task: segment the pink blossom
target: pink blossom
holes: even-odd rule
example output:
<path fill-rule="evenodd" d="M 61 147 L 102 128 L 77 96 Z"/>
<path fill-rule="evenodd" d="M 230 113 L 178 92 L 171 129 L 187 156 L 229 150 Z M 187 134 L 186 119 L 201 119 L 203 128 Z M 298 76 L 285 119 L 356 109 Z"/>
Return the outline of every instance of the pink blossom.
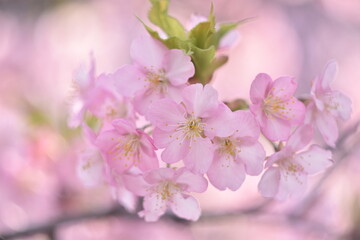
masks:
<path fill-rule="evenodd" d="M 211 183 L 220 190 L 224 190 L 228 188 L 234 191 L 240 187 L 245 178 L 245 173 L 252 175 L 259 175 L 262 171 L 265 158 L 265 152 L 261 144 L 257 140 L 260 134 L 260 129 L 253 116 L 249 111 L 238 111 L 233 113 L 234 117 L 233 122 L 229 122 L 225 123 L 234 125 L 234 130 L 233 134 L 227 137 L 215 137 L 214 140 L 216 150 L 214 155 L 214 159 L 210 168 L 207 174 Z"/>
<path fill-rule="evenodd" d="M 121 173 L 127 170 L 133 166 L 137 167 L 141 170 L 144 171 L 160 167 L 155 153 L 156 149 L 151 138 L 147 134 L 141 130 L 137 129 L 133 121 L 126 119 L 117 119 L 112 122 L 113 129 L 100 133 L 96 140 L 95 144 L 101 151 L 111 172 L 114 171 L 117 173 Z"/>
<path fill-rule="evenodd" d="M 194 67 L 189 56 L 185 55 L 182 50 L 174 49 L 169 50 L 159 42 L 148 36 L 143 36 L 134 40 L 131 46 L 130 53 L 134 63 L 131 65 L 125 65 L 115 72 L 113 76 L 117 91 L 122 95 L 128 97 L 134 97 L 134 105 L 136 110 L 143 115 L 147 112 L 147 107 L 154 101 L 166 97 L 168 97 L 178 101 L 180 96 L 181 91 L 187 84 L 188 79 L 194 75 Z"/>
<path fill-rule="evenodd" d="M 311 93 L 312 100 L 307 107 L 306 123 L 314 123 L 321 134 L 325 142 L 330 146 L 335 147 L 335 143 L 338 137 L 338 129 L 336 119 L 346 120 L 350 118 L 351 112 L 351 99 L 340 92 L 332 90 L 330 86 L 334 79 L 338 69 L 338 64 L 334 61 L 332 61 L 327 64 L 323 73 L 320 77 L 316 78 L 312 86 Z"/>
<path fill-rule="evenodd" d="M 332 163 L 331 159 L 332 155 L 330 151 L 325 150 L 316 145 L 310 146 L 309 150 L 298 153 L 297 152 L 309 144 L 312 139 L 313 133 L 311 125 L 303 125 L 298 128 L 289 138 L 285 147 L 268 158 L 267 162 L 265 166 L 268 168 L 263 175 L 258 186 L 260 193 L 265 197 L 270 197 L 282 200 L 286 199 L 289 195 L 297 195 L 303 193 L 305 189 L 308 175 L 315 174 L 329 167 Z"/>
<path fill-rule="evenodd" d="M 74 79 L 75 95 L 73 101 L 68 124 L 71 127 L 78 127 L 83 122 L 84 114 L 88 111 L 97 117 L 106 121 L 110 121 L 116 118 L 131 117 L 132 115 L 131 107 L 122 96 L 115 92 L 111 75 L 102 74 L 96 77 L 95 72 L 95 61 L 91 56 L 89 68 L 82 66 L 75 72 Z"/>
<path fill-rule="evenodd" d="M 198 173 L 205 173 L 209 168 L 213 158 L 213 145 L 211 140 L 214 136 L 225 137 L 231 135 L 233 128 L 223 123 L 227 107 L 219 102 L 217 93 L 215 89 L 209 85 L 194 84 L 185 88 L 182 94 L 183 99 L 180 104 L 168 98 L 160 100 L 151 105 L 149 109 L 148 117 L 151 123 L 156 127 L 153 134 L 155 145 L 159 148 L 165 148 L 161 156 L 163 161 L 167 163 L 174 163 L 183 159 L 185 164 L 188 169 Z"/>
<path fill-rule="evenodd" d="M 174 214 L 181 218 L 194 221 L 198 220 L 201 214 L 201 210 L 196 199 L 188 194 L 190 192 L 196 192 L 200 193 L 205 191 L 208 185 L 207 181 L 203 176 L 195 174 L 183 168 L 176 170 L 169 168 L 159 168 L 144 174 L 144 176 L 140 175 L 125 175 L 124 180 L 125 186 L 132 192 L 140 196 L 144 196 L 144 200 L 143 204 L 144 210 L 139 213 L 140 216 L 144 217 L 146 221 L 156 221 L 160 216 L 164 214 L 167 208 L 170 207 Z"/>
<path fill-rule="evenodd" d="M 286 140 L 289 136 L 291 131 L 291 127 L 299 125 L 303 122 L 305 111 L 305 106 L 293 96 L 294 93 L 297 87 L 297 83 L 290 77 L 280 77 L 273 82 L 269 75 L 262 73 L 257 75 L 251 86 L 250 93 L 250 97 L 253 104 L 250 107 L 251 110 L 260 126 L 262 132 L 266 137 L 272 141 Z"/>
<path fill-rule="evenodd" d="M 122 177 L 116 169 L 115 170 L 111 161 L 105 161 L 100 151 L 96 146 L 98 136 L 87 125 L 83 123 L 82 127 L 84 138 L 87 143 L 87 148 L 78 155 L 77 175 L 86 187 L 92 187 L 106 182 L 110 185 L 111 195 L 123 206 L 130 211 L 133 211 L 135 208 L 137 200 L 133 194 L 131 193 L 124 187 Z"/>
<path fill-rule="evenodd" d="M 77 173 L 79 178 L 85 186 L 90 187 L 97 185 L 104 182 L 105 178 L 104 177 L 104 162 L 100 152 L 96 146 L 95 148 L 96 135 L 86 124 L 82 124 L 82 128 L 84 137 L 86 144 L 86 148 L 78 154 Z"/>

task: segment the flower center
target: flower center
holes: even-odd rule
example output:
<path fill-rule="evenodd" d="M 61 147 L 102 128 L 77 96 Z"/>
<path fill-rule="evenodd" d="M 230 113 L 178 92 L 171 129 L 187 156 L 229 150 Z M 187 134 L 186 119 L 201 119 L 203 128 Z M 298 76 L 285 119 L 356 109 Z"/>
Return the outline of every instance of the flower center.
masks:
<path fill-rule="evenodd" d="M 274 96 L 270 94 L 270 95 L 267 96 L 265 100 L 263 100 L 263 110 L 268 117 L 272 116 L 273 115 L 278 115 L 284 112 L 286 108 L 284 103 L 282 99 L 276 96 Z"/>
<path fill-rule="evenodd" d="M 154 91 L 155 90 L 159 91 L 161 93 L 166 93 L 168 81 L 165 75 L 165 71 L 162 69 L 160 69 L 160 70 L 156 72 L 154 71 L 148 71 L 146 75 L 146 81 L 149 81 L 150 84 L 149 89 Z"/>
<path fill-rule="evenodd" d="M 203 134 L 203 132 L 205 124 L 201 122 L 201 120 L 200 118 L 196 118 L 192 116 L 191 117 L 187 119 L 187 122 L 181 125 L 179 129 L 180 130 L 182 130 L 185 135 L 186 138 L 188 138 L 192 139 L 197 137 L 201 137 Z"/>
<path fill-rule="evenodd" d="M 165 181 L 156 186 L 155 192 L 158 193 L 161 198 L 161 200 L 171 200 L 172 197 L 177 193 L 181 192 L 181 189 L 177 184 L 170 181 Z"/>
<path fill-rule="evenodd" d="M 236 147 L 234 143 L 232 142 L 230 138 L 225 138 L 222 145 L 221 150 L 221 151 L 230 155 L 233 155 L 234 156 L 236 152 Z"/>
<path fill-rule="evenodd" d="M 113 148 L 112 147 L 108 153 L 114 155 L 113 160 L 131 160 L 136 164 L 139 160 L 140 155 L 138 149 L 139 151 L 139 146 L 140 144 L 138 135 L 130 134 L 124 140 L 121 138 L 117 139 L 113 138 L 110 140 L 115 141 L 117 141 Z M 128 164 L 129 163 L 124 163 L 127 168 Z"/>
<path fill-rule="evenodd" d="M 331 94 L 325 94 L 324 99 L 324 103 L 326 110 L 330 111 L 335 110 L 335 111 L 340 109 L 342 107 L 340 103 L 339 103 L 337 98 Z"/>

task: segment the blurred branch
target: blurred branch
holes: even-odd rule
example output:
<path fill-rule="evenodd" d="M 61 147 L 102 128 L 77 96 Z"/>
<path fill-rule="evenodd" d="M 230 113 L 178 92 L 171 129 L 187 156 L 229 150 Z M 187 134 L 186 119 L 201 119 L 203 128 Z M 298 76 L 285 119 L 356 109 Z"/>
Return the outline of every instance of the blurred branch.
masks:
<path fill-rule="evenodd" d="M 352 154 L 354 150 L 359 149 L 360 145 L 360 138 L 355 141 L 350 148 L 346 149 L 345 143 L 349 138 L 355 134 L 360 124 L 360 121 L 357 122 L 342 132 L 337 142 L 337 148 L 333 150 L 333 156 L 337 154 L 333 166 L 324 173 L 321 178 L 306 197 L 296 206 L 289 216 L 294 219 L 298 218 L 305 215 L 315 204 L 321 195 L 321 188 L 326 181 L 341 164 Z"/>
<path fill-rule="evenodd" d="M 108 209 L 77 214 L 66 216 L 64 216 L 44 224 L 36 226 L 30 227 L 24 230 L 15 232 L 0 234 L 0 240 L 13 239 L 18 237 L 22 237 L 32 235 L 39 233 L 43 233 L 47 235 L 51 235 L 48 233 L 52 233 L 53 237 L 50 239 L 55 239 L 56 228 L 64 224 L 68 224 L 70 223 L 93 219 L 114 216 L 120 216 L 130 218 L 137 218 L 137 215 L 133 213 L 129 213 L 124 207 L 118 205 Z"/>
<path fill-rule="evenodd" d="M 45 224 L 31 227 L 21 231 L 0 234 L 0 239 L 2 240 L 13 239 L 18 237 L 22 237 L 36 234 L 41 233 L 48 235 L 52 239 L 56 239 L 56 229 L 62 225 L 94 219 L 110 217 L 118 217 L 143 220 L 139 218 L 137 214 L 128 212 L 125 208 L 119 205 L 117 205 L 107 209 L 96 211 L 77 214 L 76 215 L 64 216 L 49 222 Z M 220 218 L 234 217 L 235 216 L 244 215 L 255 214 L 259 212 L 264 208 L 270 204 L 271 200 L 266 200 L 259 204 L 245 209 L 241 209 L 237 211 L 233 211 L 229 212 L 216 214 L 210 213 L 204 213 L 199 221 L 210 220 L 217 220 Z M 185 224 L 189 224 L 190 222 L 186 220 L 179 218 L 171 213 L 167 213 L 161 218 L 164 219 L 171 220 L 178 223 Z"/>
<path fill-rule="evenodd" d="M 310 229 L 334 235 L 336 235 L 320 223 L 314 222 L 305 218 L 306 213 L 312 208 L 320 195 L 320 190 L 322 186 L 326 181 L 345 159 L 355 150 L 359 148 L 360 144 L 360 139 L 356 139 L 356 140 L 349 149 L 345 149 L 345 143 L 356 131 L 360 123 L 360 121 L 342 132 L 338 142 L 338 148 L 333 150 L 339 154 L 332 168 L 326 171 L 322 177 L 307 196 L 293 211 L 288 214 L 266 213 L 265 209 L 273 202 L 270 198 L 247 208 L 225 212 L 212 213 L 210 212 L 204 212 L 199 220 L 200 221 L 211 221 L 238 217 L 244 215 L 256 215 L 267 214 L 271 216 L 284 217 L 288 223 L 300 223 Z M 62 225 L 71 223 L 100 218 L 113 217 L 119 217 L 133 219 L 140 219 L 136 213 L 129 213 L 124 207 L 117 205 L 107 209 L 77 214 L 67 216 L 63 216 L 42 225 L 34 226 L 21 231 L 0 234 L 0 239 L 3 240 L 32 235 L 40 233 L 48 235 L 50 239 L 56 239 L 56 229 Z M 182 224 L 190 224 L 190 222 L 179 218 L 171 213 L 167 213 L 161 219 L 167 219 Z"/>

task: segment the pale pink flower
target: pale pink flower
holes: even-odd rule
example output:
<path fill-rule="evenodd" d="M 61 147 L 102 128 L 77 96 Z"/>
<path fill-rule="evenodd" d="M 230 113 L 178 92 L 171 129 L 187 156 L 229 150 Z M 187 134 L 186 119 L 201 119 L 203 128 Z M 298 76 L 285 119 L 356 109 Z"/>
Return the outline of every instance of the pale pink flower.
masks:
<path fill-rule="evenodd" d="M 82 128 L 85 141 L 86 148 L 78 154 L 77 175 L 82 182 L 85 186 L 90 187 L 98 185 L 105 181 L 104 173 L 104 162 L 100 152 L 96 146 L 95 148 L 96 135 L 86 124 L 82 124 Z"/>
<path fill-rule="evenodd" d="M 83 122 L 84 114 L 88 111 L 97 117 L 108 122 L 116 118 L 133 117 L 131 107 L 125 99 L 117 93 L 114 90 L 113 80 L 111 75 L 102 74 L 96 77 L 95 68 L 95 61 L 91 56 L 89 68 L 82 66 L 74 73 L 74 80 L 75 95 L 71 107 L 70 115 L 68 123 L 70 127 L 78 127 Z"/>
<path fill-rule="evenodd" d="M 309 175 L 315 174 L 329 167 L 332 163 L 331 159 L 332 155 L 330 151 L 325 150 L 316 145 L 310 146 L 309 150 L 298 153 L 297 152 L 309 144 L 312 139 L 313 133 L 311 125 L 303 125 L 296 129 L 294 133 L 289 138 L 285 147 L 268 158 L 265 167 L 268 168 L 263 175 L 258 186 L 260 193 L 265 197 L 275 198 L 279 200 L 283 200 L 292 195 L 298 195 L 304 192 L 306 187 L 307 177 Z"/>
<path fill-rule="evenodd" d="M 140 216 L 144 217 L 146 221 L 157 221 L 160 216 L 164 214 L 168 207 L 170 207 L 174 214 L 181 218 L 194 221 L 198 220 L 201 214 L 201 210 L 196 199 L 189 194 L 189 192 L 196 192 L 200 193 L 205 191 L 208 185 L 207 180 L 201 175 L 195 174 L 184 168 L 176 170 L 169 168 L 159 168 L 146 173 L 143 175 L 125 175 L 124 180 L 125 186 L 132 192 L 140 196 L 144 196 L 144 200 L 143 204 L 144 210 L 138 213 Z"/>
<path fill-rule="evenodd" d="M 291 128 L 300 124 L 303 122 L 305 111 L 305 106 L 293 96 L 298 84 L 290 77 L 280 77 L 273 82 L 269 75 L 260 72 L 256 77 L 251 86 L 250 93 L 250 97 L 253 104 L 250 107 L 251 110 L 260 126 L 262 132 L 266 137 L 272 141 L 286 140 L 289 136 L 291 132 Z"/>
<path fill-rule="evenodd" d="M 159 148 L 165 148 L 161 156 L 163 161 L 167 163 L 174 163 L 183 159 L 185 164 L 188 169 L 198 173 L 205 173 L 209 168 L 213 158 L 213 146 L 211 139 L 216 136 L 221 137 L 225 137 L 231 135 L 233 128 L 223 122 L 227 107 L 219 102 L 217 92 L 212 86 L 208 85 L 194 84 L 185 88 L 182 94 L 183 98 L 182 102 L 178 103 L 168 98 L 160 100 L 151 105 L 149 109 L 148 116 L 151 123 L 156 127 L 153 134 L 155 145 Z"/>
<path fill-rule="evenodd" d="M 156 148 L 153 144 L 153 140 L 147 134 L 141 130 L 137 129 L 134 122 L 128 119 L 117 119 L 112 121 L 113 129 L 102 132 L 99 135 L 96 139 L 95 145 L 100 149 L 110 170 L 118 173 L 122 173 L 133 166 L 137 167 L 143 171 L 158 168 L 159 164 L 155 152 Z"/>
<path fill-rule="evenodd" d="M 325 142 L 330 146 L 335 147 L 335 143 L 338 137 L 338 129 L 336 119 L 340 119 L 345 120 L 349 119 L 352 111 L 351 104 L 351 99 L 340 92 L 332 90 L 330 86 L 334 79 L 338 70 L 338 64 L 334 61 L 330 61 L 321 76 L 315 79 L 312 86 L 311 93 L 312 100 L 307 107 L 306 123 L 314 123 L 321 134 Z"/>
<path fill-rule="evenodd" d="M 106 182 L 110 185 L 111 194 L 113 198 L 117 200 L 123 206 L 130 211 L 134 211 L 137 201 L 136 197 L 124 187 L 123 183 L 122 176 L 110 161 L 105 161 L 96 145 L 98 137 L 93 130 L 83 123 L 82 126 L 83 133 L 87 148 L 78 155 L 77 175 L 86 187 L 91 187 L 102 184 Z"/>
<path fill-rule="evenodd" d="M 245 179 L 245 173 L 251 175 L 259 175 L 262 171 L 266 154 L 262 146 L 258 141 L 258 138 L 260 134 L 260 129 L 253 116 L 249 111 L 237 111 L 233 113 L 234 118 L 232 122 L 229 121 L 224 124 L 232 124 L 234 128 L 232 135 L 225 137 L 215 137 L 213 140 L 216 149 L 213 162 L 207 174 L 211 183 L 220 190 L 224 190 L 228 188 L 234 191 L 240 187 Z"/>
<path fill-rule="evenodd" d="M 131 46 L 130 53 L 134 63 L 131 65 L 125 65 L 115 72 L 113 76 L 117 91 L 122 95 L 126 97 L 134 97 L 134 105 L 136 110 L 145 116 L 148 106 L 154 101 L 168 96 L 178 102 L 181 91 L 188 83 L 189 78 L 193 76 L 195 71 L 190 56 L 185 55 L 183 51 L 178 49 L 168 49 L 158 41 L 148 36 L 142 36 L 134 40 Z"/>

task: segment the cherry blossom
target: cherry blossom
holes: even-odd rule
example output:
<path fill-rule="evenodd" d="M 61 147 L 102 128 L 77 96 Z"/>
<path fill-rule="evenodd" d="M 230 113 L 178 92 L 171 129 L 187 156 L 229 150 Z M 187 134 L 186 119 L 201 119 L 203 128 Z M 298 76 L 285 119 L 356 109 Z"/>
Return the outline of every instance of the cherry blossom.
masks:
<path fill-rule="evenodd" d="M 339 67 L 335 61 L 331 61 L 326 66 L 324 71 L 320 77 L 316 78 L 312 85 L 311 94 L 312 101 L 308 104 L 307 111 L 306 123 L 314 123 L 325 141 L 329 146 L 335 147 L 335 143 L 338 137 L 338 129 L 336 119 L 346 120 L 350 118 L 351 112 L 351 100 L 341 92 L 331 89 L 330 85 L 334 80 Z"/>
<path fill-rule="evenodd" d="M 99 184 L 104 182 L 104 162 L 100 152 L 96 146 L 95 148 L 96 135 L 86 124 L 82 124 L 83 134 L 86 141 L 86 148 L 79 153 L 78 155 L 77 174 L 79 178 L 85 186 L 91 187 Z"/>
<path fill-rule="evenodd" d="M 174 163 L 183 159 L 187 168 L 197 173 L 205 173 L 209 168 L 213 158 L 213 146 L 211 139 L 216 136 L 221 137 L 229 136 L 232 132 L 232 127 L 223 124 L 223 120 L 226 119 L 227 107 L 219 102 L 217 93 L 215 89 L 209 85 L 194 84 L 185 88 L 182 93 L 183 99 L 180 104 L 168 98 L 160 100 L 151 105 L 149 109 L 148 117 L 151 123 L 156 127 L 153 134 L 155 145 L 159 148 L 165 148 L 161 155 L 163 161 L 167 163 Z"/>
<path fill-rule="evenodd" d="M 164 214 L 168 207 L 179 217 L 189 220 L 196 221 L 200 217 L 201 211 L 197 200 L 187 193 L 192 192 L 196 192 L 200 193 L 205 191 L 208 185 L 207 181 L 203 176 L 195 174 L 184 168 L 176 170 L 169 168 L 159 168 L 146 173 L 143 175 L 125 175 L 124 180 L 125 186 L 132 192 L 139 196 L 144 196 L 144 200 L 143 204 L 144 210 L 138 213 L 140 216 L 144 217 L 146 221 L 157 221 L 160 216 Z"/>
<path fill-rule="evenodd" d="M 252 103 L 250 107 L 251 110 L 259 124 L 262 132 L 266 137 L 272 141 L 277 141 L 286 140 L 289 136 L 291 132 L 291 127 L 299 125 L 303 122 L 305 111 L 305 106 L 293 96 L 294 93 L 297 87 L 297 83 L 290 77 L 281 77 L 273 81 L 270 76 L 264 73 L 262 73 L 257 75 L 251 86 L 250 92 L 250 96 Z"/>
<path fill-rule="evenodd" d="M 110 170 L 120 174 L 133 166 L 137 167 L 143 171 L 159 167 L 157 158 L 155 154 L 156 149 L 153 144 L 151 137 L 141 130 L 137 129 L 133 121 L 126 119 L 117 119 L 112 122 L 113 129 L 101 132 L 96 139 L 95 144 L 100 150 L 102 153 Z"/>
<path fill-rule="evenodd" d="M 169 50 L 159 42 L 148 36 L 141 36 L 134 40 L 131 46 L 130 53 L 134 63 L 131 65 L 125 65 L 115 72 L 113 76 L 115 85 L 118 92 L 122 95 L 128 97 L 134 97 L 133 103 L 136 110 L 143 115 L 146 114 L 147 108 L 153 101 L 166 97 L 170 97 L 178 102 L 181 91 L 187 85 L 188 79 L 194 75 L 194 67 L 189 56 L 185 55 L 182 50 L 174 49 Z"/>
<path fill-rule="evenodd" d="M 311 125 L 303 125 L 296 129 L 294 133 L 289 138 L 285 147 L 268 158 L 265 167 L 268 168 L 263 175 L 259 183 L 259 192 L 265 197 L 270 197 L 283 200 L 292 195 L 298 195 L 304 192 L 306 185 L 308 175 L 312 175 L 324 170 L 332 164 L 331 156 L 332 157 L 331 152 L 323 149 L 317 145 L 313 145 L 306 151 L 297 153 L 312 141 L 313 131 Z"/>
<path fill-rule="evenodd" d="M 96 77 L 95 72 L 95 61 L 92 56 L 90 59 L 90 64 L 89 68 L 82 66 L 74 73 L 74 79 L 75 95 L 71 107 L 70 117 L 68 123 L 70 127 L 78 127 L 83 122 L 84 114 L 88 111 L 97 117 L 106 121 L 110 121 L 116 118 L 127 117 L 133 116 L 132 115 L 131 107 L 124 98 L 114 91 L 113 83 L 111 75 L 103 74 Z"/>
<path fill-rule="evenodd" d="M 234 191 L 240 187 L 245 178 L 245 173 L 252 175 L 259 175 L 262 171 L 265 158 L 265 152 L 261 144 L 257 140 L 260 134 L 259 127 L 250 111 L 238 111 L 233 113 L 234 117 L 233 123 L 234 129 L 233 133 L 227 137 L 215 137 L 213 141 L 216 149 L 213 162 L 207 174 L 212 185 L 221 190 L 228 188 Z M 227 124 L 231 124 L 231 122 L 227 122 Z"/>

